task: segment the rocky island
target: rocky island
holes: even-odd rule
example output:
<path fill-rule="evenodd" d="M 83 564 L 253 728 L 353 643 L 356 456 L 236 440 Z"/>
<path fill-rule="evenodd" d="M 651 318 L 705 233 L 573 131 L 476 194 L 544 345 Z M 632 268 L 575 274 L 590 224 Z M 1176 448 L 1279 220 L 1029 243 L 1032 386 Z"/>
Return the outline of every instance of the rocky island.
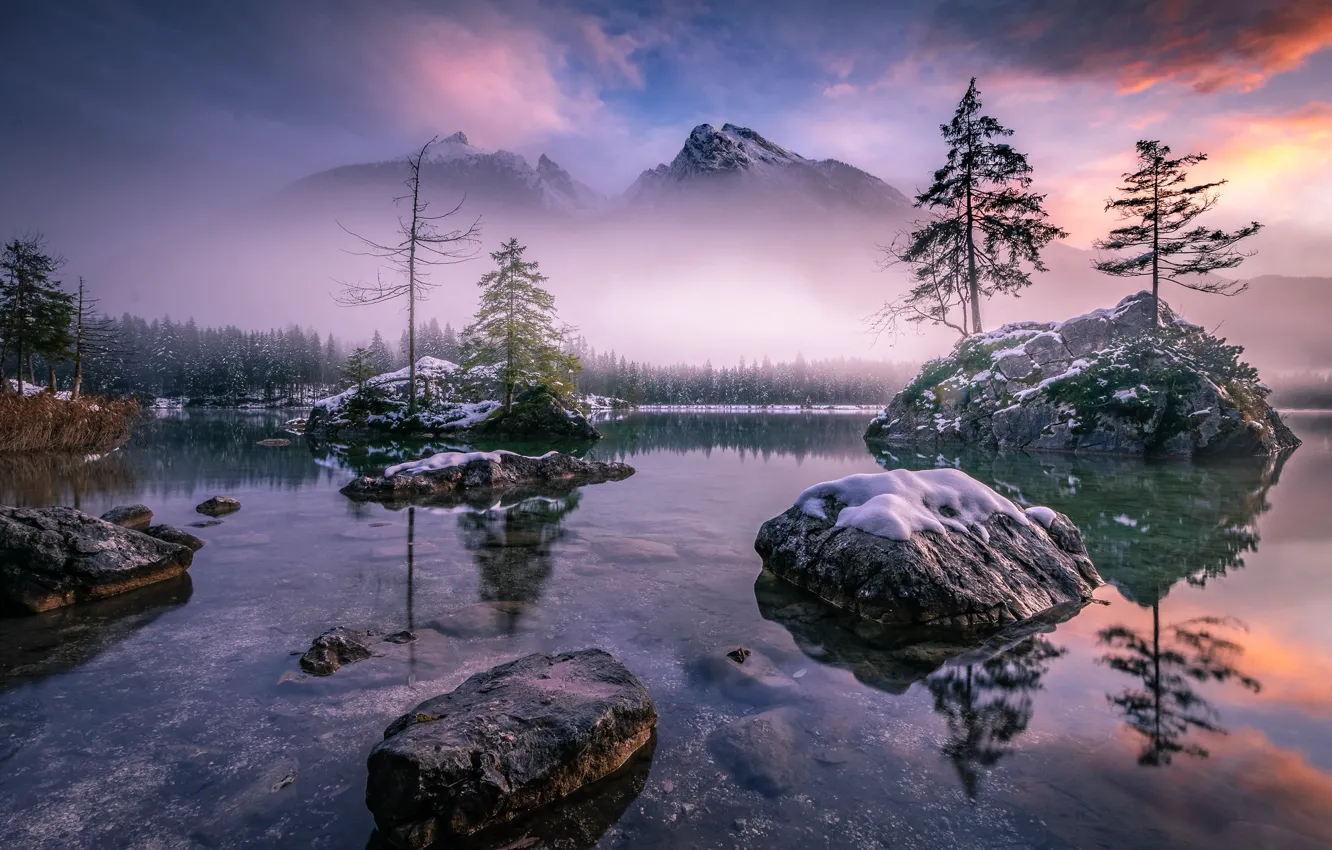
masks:
<path fill-rule="evenodd" d="M 592 441 L 602 437 L 584 414 L 541 385 L 517 393 L 511 405 L 478 395 L 492 395 L 498 392 L 478 392 L 474 384 L 485 385 L 485 381 L 465 380 L 458 365 L 435 357 L 421 357 L 416 363 L 418 406 L 415 412 L 408 412 L 408 368 L 376 375 L 342 392 L 315 402 L 305 424 L 304 434 L 318 440 L 364 440 L 392 436 L 476 436 L 503 439 Z"/>
<path fill-rule="evenodd" d="M 567 492 L 577 486 L 622 480 L 634 474 L 633 466 L 616 462 L 587 461 L 556 451 L 534 458 L 502 450 L 490 452 L 441 452 L 416 460 L 388 467 L 382 476 L 363 476 L 347 484 L 340 492 L 356 501 L 374 501 L 392 505 L 424 501 L 433 503 L 478 501 L 487 505 L 493 497 L 528 490 L 543 493 Z"/>
<path fill-rule="evenodd" d="M 1267 401 L 1268 391 L 1253 368 L 1238 358 L 1242 351 L 1181 318 L 1161 301 L 1158 324 L 1153 321 L 1153 296 L 1141 291 L 1116 305 L 1062 322 L 1011 324 L 963 339 L 948 356 L 929 362 L 870 424 L 864 438 L 872 445 L 915 444 L 1030 450 L 1107 452 L 1134 455 L 1199 456 L 1271 455 L 1296 447 L 1299 441 Z"/>

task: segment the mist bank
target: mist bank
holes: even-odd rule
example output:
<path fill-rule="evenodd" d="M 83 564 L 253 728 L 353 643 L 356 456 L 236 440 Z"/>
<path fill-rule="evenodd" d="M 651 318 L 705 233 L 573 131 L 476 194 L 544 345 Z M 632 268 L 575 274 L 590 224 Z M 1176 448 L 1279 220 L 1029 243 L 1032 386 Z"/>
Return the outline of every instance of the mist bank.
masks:
<path fill-rule="evenodd" d="M 434 270 L 440 287 L 418 316 L 462 327 L 478 303 L 476 281 L 491 267 L 487 253 L 511 236 L 522 240 L 548 277 L 563 319 L 601 347 L 647 362 L 736 363 L 741 358 L 850 357 L 918 361 L 946 353 L 956 338 L 938 328 L 892 340 L 871 335 L 862 320 L 907 285 L 899 272 L 879 270 L 877 246 L 889 242 L 909 223 L 904 215 L 873 215 L 848 211 L 795 211 L 745 201 L 700 200 L 677 207 L 614 210 L 584 219 L 524 214 L 465 202 L 456 217 L 459 227 L 481 218 L 482 237 L 475 260 Z M 273 196 L 211 218 L 185 210 L 171 223 L 148 227 L 146 219 L 109 220 L 97 229 L 47 230 L 54 248 L 66 255 L 65 280 L 83 274 L 107 312 L 195 318 L 203 324 L 253 328 L 296 324 L 359 340 L 378 327 L 392 341 L 406 325 L 405 311 L 397 303 L 371 308 L 341 308 L 332 300 L 342 281 L 373 279 L 378 271 L 344 229 L 387 239 L 395 222 L 395 208 L 387 195 L 378 203 L 299 203 Z M 1162 292 L 1188 318 L 1246 348 L 1246 357 L 1263 371 L 1332 368 L 1332 341 L 1323 331 L 1323 316 L 1332 315 L 1332 277 L 1255 277 L 1249 291 L 1234 298 L 1204 296 L 1168 286 Z M 1139 287 L 1137 281 L 1108 278 L 1091 270 L 1092 252 L 1057 243 L 1045 251 L 1049 270 L 1018 298 L 1001 298 L 984 304 L 987 329 L 1009 321 L 1058 319 L 1112 304 Z"/>

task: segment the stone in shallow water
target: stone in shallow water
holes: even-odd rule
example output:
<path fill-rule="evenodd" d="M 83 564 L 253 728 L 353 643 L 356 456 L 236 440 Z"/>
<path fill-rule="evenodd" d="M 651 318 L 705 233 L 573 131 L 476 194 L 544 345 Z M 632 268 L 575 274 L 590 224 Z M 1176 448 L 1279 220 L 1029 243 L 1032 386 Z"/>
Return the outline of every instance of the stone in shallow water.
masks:
<path fill-rule="evenodd" d="M 366 802 L 382 835 L 396 847 L 421 848 L 504 824 L 615 772 L 651 740 L 657 719 L 655 705 L 641 682 L 615 658 L 599 648 L 553 655 L 534 654 L 474 675 L 453 691 L 426 701 L 392 723 L 369 756 Z"/>
<path fill-rule="evenodd" d="M 170 543 L 186 546 L 196 552 L 206 544 L 203 540 L 178 527 L 164 524 L 160 524 L 145 528 L 144 533 L 157 539 Z"/>
<path fill-rule="evenodd" d="M 718 649 L 694 661 L 690 669 L 693 678 L 702 686 L 715 689 L 728 699 L 751 706 L 768 706 L 796 701 L 802 697 L 802 691 L 798 682 L 784 672 L 762 652 L 744 649 L 742 659 L 735 650 L 727 651 Z"/>
<path fill-rule="evenodd" d="M 138 531 L 144 531 L 152 524 L 153 512 L 147 506 L 140 504 L 115 506 L 101 516 L 103 520 L 122 527 Z"/>
<path fill-rule="evenodd" d="M 317 637 L 300 660 L 300 667 L 311 675 L 326 676 L 336 672 L 341 666 L 370 658 L 372 654 L 368 645 L 369 638 L 368 633 L 349 629 L 339 626 L 331 629 Z"/>
<path fill-rule="evenodd" d="M 108 597 L 183 574 L 191 565 L 193 552 L 187 547 L 171 544 L 66 507 L 39 509 L 0 507 L 0 606 L 31 614 L 70 604 Z"/>
<path fill-rule="evenodd" d="M 1061 604 L 1089 602 L 1093 590 L 1103 582 L 1087 555 L 1080 533 L 1067 517 L 1051 510 L 1028 515 L 985 485 L 957 470 L 939 469 L 915 473 L 904 470 L 854 476 L 808 488 L 790 510 L 764 523 L 754 544 L 767 570 L 843 609 L 884 626 L 995 628 L 1032 617 Z"/>
<path fill-rule="evenodd" d="M 233 497 L 227 496 L 214 496 L 200 504 L 196 507 L 196 511 L 205 515 L 218 516 L 235 512 L 241 508 L 241 503 Z"/>
<path fill-rule="evenodd" d="M 708 749 L 718 763 L 727 769 L 738 784 L 745 788 L 755 790 L 767 796 L 778 796 L 788 791 L 798 783 L 804 767 L 801 743 L 801 731 L 797 728 L 795 710 L 790 708 L 779 708 L 736 720 L 721 727 L 710 734 L 707 740 Z"/>

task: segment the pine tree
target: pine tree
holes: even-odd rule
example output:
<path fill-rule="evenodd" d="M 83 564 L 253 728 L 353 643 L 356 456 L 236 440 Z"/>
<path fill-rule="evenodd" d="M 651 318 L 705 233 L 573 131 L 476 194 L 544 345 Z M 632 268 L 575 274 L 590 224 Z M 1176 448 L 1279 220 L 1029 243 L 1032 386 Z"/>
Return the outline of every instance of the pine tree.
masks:
<path fill-rule="evenodd" d="M 1258 232 L 1263 226 L 1255 221 L 1235 231 L 1213 230 L 1200 225 L 1189 229 L 1196 218 L 1214 207 L 1220 196 L 1214 191 L 1228 181 L 1188 185 L 1187 169 L 1208 159 L 1203 152 L 1170 159 L 1171 148 L 1158 141 L 1140 141 L 1136 145 L 1139 170 L 1122 175 L 1121 198 L 1108 200 L 1104 209 L 1117 211 L 1120 219 L 1136 222 L 1110 231 L 1108 238 L 1093 243 L 1097 250 L 1133 252 L 1131 256 L 1098 260 L 1093 263 L 1095 269 L 1114 276 L 1133 277 L 1151 276 L 1155 322 L 1159 323 L 1159 283 L 1163 279 L 1206 294 L 1236 295 L 1248 288 L 1246 283 L 1209 276 L 1212 272 L 1236 267 L 1253 252 L 1245 253 L 1235 247 L 1238 242 Z"/>
<path fill-rule="evenodd" d="M 512 238 L 490 255 L 499 268 L 482 276 L 478 284 L 482 290 L 480 305 L 473 322 L 462 332 L 465 351 L 463 366 L 470 372 L 482 367 L 493 367 L 505 399 L 506 409 L 510 409 L 516 391 L 542 384 L 556 396 L 566 396 L 573 391 L 573 378 L 580 367 L 576 357 L 563 351 L 563 332 L 556 328 L 554 298 L 543 286 L 547 278 L 539 272 L 537 262 L 524 260 L 525 247 Z"/>
<path fill-rule="evenodd" d="M 904 301 L 889 303 L 875 318 L 896 315 L 905 321 L 944 321 L 951 307 L 960 307 L 964 316 L 960 330 L 964 334 L 982 332 L 980 301 L 996 294 L 1015 294 L 1032 283 L 1026 266 L 1038 271 L 1046 270 L 1039 253 L 1050 241 L 1068 236 L 1065 231 L 1047 222 L 1043 195 L 1030 191 L 1032 169 L 1024 155 L 1002 140 L 1014 132 L 980 111 L 982 104 L 973 78 L 951 121 L 939 128 L 949 147 L 946 164 L 934 172 L 932 185 L 916 197 L 915 206 L 933 212 L 929 221 L 919 223 L 903 243 L 886 249 L 889 264 L 903 262 L 911 267 L 916 286 Z"/>
<path fill-rule="evenodd" d="M 117 335 L 113 323 L 109 318 L 99 315 L 96 310 L 98 299 L 87 296 L 83 277 L 80 275 L 74 313 L 73 349 L 74 372 L 71 388 L 71 397 L 77 400 L 81 391 L 85 357 L 110 357 L 117 352 Z M 193 330 L 193 319 L 186 327 Z"/>
<path fill-rule="evenodd" d="M 34 356 L 43 358 L 50 364 L 66 359 L 75 341 L 70 330 L 76 309 L 72 297 L 61 289 L 59 282 L 50 279 L 62 263 L 61 259 L 50 254 L 41 236 L 12 239 L 0 252 L 0 331 L 3 335 L 3 351 L 13 350 L 16 354 L 18 386 L 22 386 L 24 361 L 28 362 L 31 379 L 31 363 Z M 52 368 L 50 389 L 54 393 L 54 372 Z"/>
<path fill-rule="evenodd" d="M 365 381 L 377 374 L 376 368 L 373 362 L 373 356 L 370 351 L 363 347 L 356 347 L 347 358 L 342 368 L 342 378 L 356 387 L 359 391 L 364 389 Z"/>
<path fill-rule="evenodd" d="M 376 374 L 391 371 L 392 357 L 379 331 L 375 330 L 371 343 L 367 350 L 371 366 L 376 369 Z"/>

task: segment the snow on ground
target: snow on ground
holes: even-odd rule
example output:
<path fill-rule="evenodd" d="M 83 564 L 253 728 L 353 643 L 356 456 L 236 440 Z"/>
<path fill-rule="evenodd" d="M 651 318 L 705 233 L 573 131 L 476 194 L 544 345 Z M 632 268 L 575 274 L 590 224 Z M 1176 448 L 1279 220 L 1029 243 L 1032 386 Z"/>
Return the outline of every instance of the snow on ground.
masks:
<path fill-rule="evenodd" d="M 919 471 L 900 469 L 874 474 L 859 474 L 809 487 L 798 498 L 794 505 L 809 516 L 826 519 L 825 502 L 829 497 L 846 506 L 836 517 L 836 526 L 851 527 L 888 539 L 906 541 L 914 534 L 927 531 L 943 534 L 947 532 L 971 533 L 987 543 L 990 536 L 982 524 L 995 514 L 1003 514 L 1023 525 L 1029 525 L 1027 514 L 988 486 L 957 469 L 944 468 Z"/>
<path fill-rule="evenodd" d="M 1055 519 L 1056 513 L 1052 508 L 1041 506 L 1035 506 L 1026 509 L 1025 513 L 1031 519 L 1039 523 L 1048 530 Z"/>
<path fill-rule="evenodd" d="M 883 410 L 883 405 L 822 405 L 806 406 L 791 404 L 758 405 L 754 404 L 652 404 L 636 406 L 637 410 L 647 412 L 750 412 L 773 413 L 833 413 L 879 411 Z"/>
<path fill-rule="evenodd" d="M 488 452 L 440 452 L 424 458 L 391 466 L 385 469 L 384 477 L 392 477 L 400 474 L 413 475 L 460 466 L 479 460 L 500 462 L 505 455 L 518 456 L 515 452 L 503 450 Z M 557 453 L 552 451 L 538 457 L 527 456 L 531 459 L 541 459 Z"/>
<path fill-rule="evenodd" d="M 21 381 L 22 393 L 25 397 L 48 392 L 48 386 L 32 384 L 25 381 Z M 57 399 L 69 400 L 71 396 L 70 391 L 66 390 L 60 390 L 55 393 Z M 9 392 L 14 392 L 16 388 L 16 383 L 14 379 L 8 379 L 6 383 Z"/>

